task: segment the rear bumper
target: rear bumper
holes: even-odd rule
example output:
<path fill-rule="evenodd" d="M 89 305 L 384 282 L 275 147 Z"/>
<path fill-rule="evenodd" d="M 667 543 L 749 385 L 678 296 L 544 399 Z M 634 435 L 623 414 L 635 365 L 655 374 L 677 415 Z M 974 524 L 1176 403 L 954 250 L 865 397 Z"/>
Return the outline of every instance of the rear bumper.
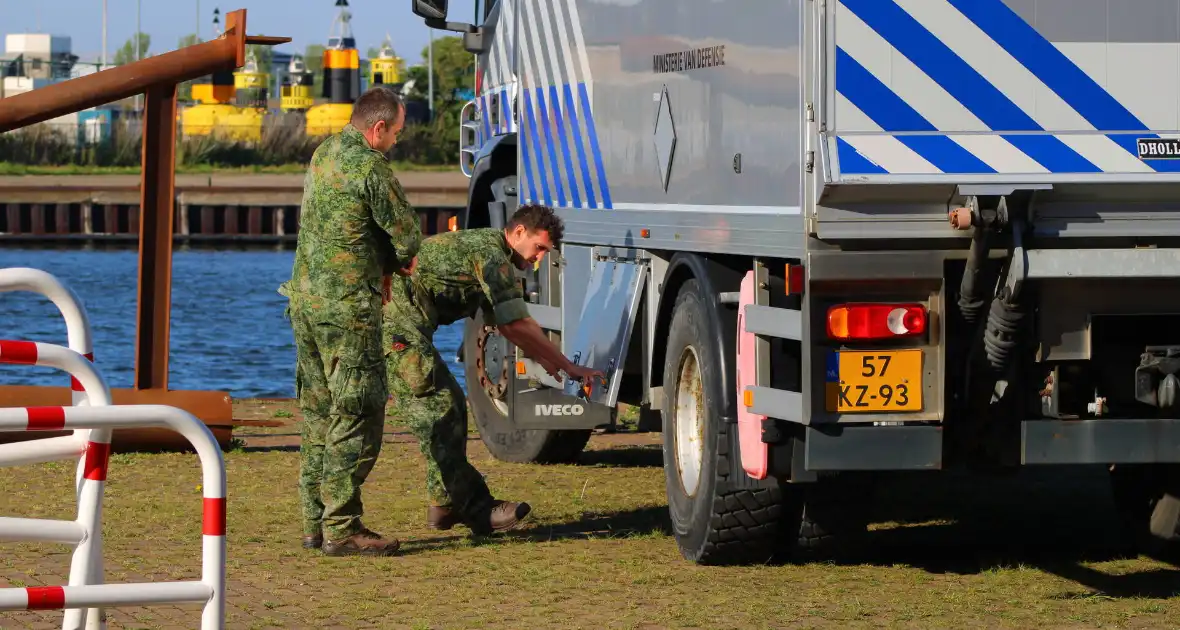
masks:
<path fill-rule="evenodd" d="M 1051 464 L 1166 463 L 1180 462 L 1180 419 L 1094 419 L 1090 420 L 1043 420 L 1022 422 L 1022 463 L 1026 465 Z"/>
<path fill-rule="evenodd" d="M 1029 420 L 1021 423 L 1021 464 L 1029 465 L 1180 463 L 1180 419 L 1094 419 L 1090 420 Z M 943 468 L 943 427 L 938 425 L 906 426 L 882 426 L 822 425 L 807 427 L 804 466 L 807 471 L 934 470 Z"/>

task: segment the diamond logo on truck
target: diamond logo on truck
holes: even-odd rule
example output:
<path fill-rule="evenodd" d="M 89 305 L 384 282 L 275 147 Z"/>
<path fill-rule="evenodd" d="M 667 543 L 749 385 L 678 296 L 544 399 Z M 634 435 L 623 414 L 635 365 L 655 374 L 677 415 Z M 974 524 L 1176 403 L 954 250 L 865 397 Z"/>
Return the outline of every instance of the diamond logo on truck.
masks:
<path fill-rule="evenodd" d="M 676 143 L 676 135 L 670 107 L 668 91 L 665 85 L 661 95 L 654 133 L 654 146 L 663 189 L 667 191 L 670 178 L 670 174 Z"/>

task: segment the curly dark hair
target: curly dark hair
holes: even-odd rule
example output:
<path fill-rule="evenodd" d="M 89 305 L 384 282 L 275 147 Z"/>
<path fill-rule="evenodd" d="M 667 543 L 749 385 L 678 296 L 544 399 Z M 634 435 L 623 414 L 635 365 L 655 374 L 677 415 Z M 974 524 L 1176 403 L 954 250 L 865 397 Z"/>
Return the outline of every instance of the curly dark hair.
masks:
<path fill-rule="evenodd" d="M 564 234 L 564 224 L 561 218 L 556 215 L 554 210 L 548 206 L 536 204 L 527 204 L 518 207 L 512 216 L 507 226 L 510 231 L 517 225 L 522 225 L 530 232 L 541 230 L 547 231 L 551 241 L 556 246 L 561 242 Z"/>

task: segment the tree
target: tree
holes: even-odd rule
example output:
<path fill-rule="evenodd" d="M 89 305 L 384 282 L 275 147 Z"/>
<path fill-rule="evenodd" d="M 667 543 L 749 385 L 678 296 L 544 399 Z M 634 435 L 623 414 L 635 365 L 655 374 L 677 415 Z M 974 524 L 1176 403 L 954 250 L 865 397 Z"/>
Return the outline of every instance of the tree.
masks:
<path fill-rule="evenodd" d="M 151 41 L 150 35 L 143 33 L 137 33 L 138 39 L 138 57 L 136 54 L 136 35 L 130 38 L 116 51 L 114 59 L 114 65 L 119 66 L 134 62 L 138 59 L 142 59 L 147 57 Z"/>
<path fill-rule="evenodd" d="M 306 47 L 303 59 L 306 70 L 311 73 L 316 89 L 312 92 L 317 95 L 322 93 L 322 87 L 323 79 L 322 75 L 324 46 L 317 44 L 311 44 Z"/>
<path fill-rule="evenodd" d="M 258 65 L 259 71 L 263 72 L 270 73 L 273 57 L 272 46 L 256 45 L 247 45 L 247 58 L 253 53 Z"/>
<path fill-rule="evenodd" d="M 434 41 L 434 102 L 435 118 L 442 124 L 457 125 L 459 112 L 465 102 L 461 97 L 462 92 L 473 90 L 474 76 L 475 56 L 463 48 L 462 38 L 458 37 L 442 37 Z M 429 89 L 429 71 L 425 62 L 429 57 L 430 45 L 422 50 L 423 65 L 409 68 L 404 77 L 406 81 L 415 81 L 408 97 L 415 99 L 427 100 Z"/>

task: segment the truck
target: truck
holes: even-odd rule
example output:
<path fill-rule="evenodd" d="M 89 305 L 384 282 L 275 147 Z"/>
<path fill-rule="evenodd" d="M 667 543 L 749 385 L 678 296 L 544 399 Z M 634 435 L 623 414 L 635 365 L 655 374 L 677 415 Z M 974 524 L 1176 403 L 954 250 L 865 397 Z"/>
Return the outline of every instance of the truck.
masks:
<path fill-rule="evenodd" d="M 1104 467 L 1128 538 L 1160 545 L 1175 543 L 1180 522 L 1180 325 L 1180 3 L 1131 0 L 1108 12 L 1104 0 L 751 0 L 739 3 L 710 0 L 497 0 L 477 8 L 473 23 L 449 21 L 446 0 L 412 0 L 413 11 L 433 28 L 457 32 L 476 60 L 475 95 L 461 113 L 461 168 L 471 181 L 461 227 L 501 226 L 521 203 L 550 205 L 565 221 L 561 250 L 520 275 L 532 315 L 571 359 L 607 374 L 599 384 L 559 383 L 501 338 L 479 313 L 467 322 L 462 355 L 474 420 L 486 448 L 501 461 L 545 463 L 574 461 L 595 428 L 616 426 L 619 403 L 640 407 L 640 428 L 661 431 L 669 518 L 682 556 L 692 563 L 756 563 L 785 554 L 839 550 L 863 535 L 875 486 L 889 475 L 945 471 L 1000 475 L 1047 466 Z"/>

